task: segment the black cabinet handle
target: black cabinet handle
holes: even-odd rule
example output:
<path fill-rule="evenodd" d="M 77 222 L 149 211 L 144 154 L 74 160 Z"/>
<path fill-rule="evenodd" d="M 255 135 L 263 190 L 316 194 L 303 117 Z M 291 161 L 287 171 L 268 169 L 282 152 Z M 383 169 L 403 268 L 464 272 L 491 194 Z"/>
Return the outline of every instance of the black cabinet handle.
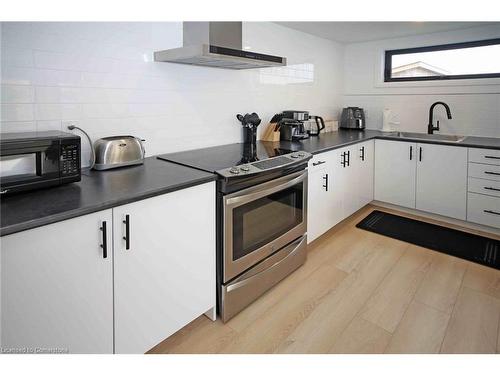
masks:
<path fill-rule="evenodd" d="M 341 164 L 345 169 L 346 163 L 346 154 L 344 151 L 341 155 Z"/>
<path fill-rule="evenodd" d="M 347 166 L 350 166 L 350 151 L 347 151 Z"/>
<path fill-rule="evenodd" d="M 325 188 L 325 191 L 328 191 L 328 175 L 327 173 L 324 177 L 323 175 L 323 178 L 325 182 L 326 183 L 322 186 Z"/>
<path fill-rule="evenodd" d="M 500 157 L 492 156 L 484 156 L 484 158 L 491 159 L 500 159 Z"/>
<path fill-rule="evenodd" d="M 101 226 L 100 229 L 102 233 L 102 244 L 99 246 L 102 248 L 103 252 L 103 258 L 107 258 L 107 225 L 106 221 L 103 221 Z"/>
<path fill-rule="evenodd" d="M 419 150 L 419 160 L 421 163 L 422 159 L 422 147 L 420 147 Z"/>
<path fill-rule="evenodd" d="M 499 188 L 489 187 L 484 187 L 484 189 L 496 191 L 500 191 L 500 190 Z"/>
<path fill-rule="evenodd" d="M 365 146 L 361 147 L 361 160 L 364 161 L 365 159 L 365 147 L 363 147 Z"/>
<path fill-rule="evenodd" d="M 409 160 L 411 161 L 413 157 L 413 146 L 410 146 L 409 151 Z"/>
<path fill-rule="evenodd" d="M 123 220 L 123 222 L 125 225 L 125 235 L 123 238 L 124 241 L 125 239 L 126 245 L 126 250 L 129 250 L 130 248 L 130 215 L 126 214 L 125 216 L 125 220 Z"/>
<path fill-rule="evenodd" d="M 483 173 L 493 175 L 499 175 L 500 177 L 500 173 L 494 172 L 486 171 Z"/>
<path fill-rule="evenodd" d="M 320 165 L 326 163 L 325 161 L 320 161 L 316 162 L 312 162 L 314 163 L 311 165 L 315 166 Z"/>
<path fill-rule="evenodd" d="M 486 213 L 494 214 L 496 215 L 500 215 L 500 212 L 496 212 L 491 210 L 482 210 Z"/>

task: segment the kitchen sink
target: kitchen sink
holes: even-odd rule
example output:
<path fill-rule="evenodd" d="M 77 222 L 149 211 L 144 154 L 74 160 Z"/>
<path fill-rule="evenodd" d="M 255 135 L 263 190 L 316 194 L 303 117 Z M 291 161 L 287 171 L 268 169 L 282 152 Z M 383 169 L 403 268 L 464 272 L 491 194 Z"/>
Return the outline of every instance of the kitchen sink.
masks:
<path fill-rule="evenodd" d="M 414 139 L 431 140 L 435 140 L 444 142 L 448 142 L 457 143 L 463 141 L 465 138 L 465 136 L 454 135 L 432 134 L 421 133 L 411 132 L 395 132 L 390 135 L 402 138 Z"/>

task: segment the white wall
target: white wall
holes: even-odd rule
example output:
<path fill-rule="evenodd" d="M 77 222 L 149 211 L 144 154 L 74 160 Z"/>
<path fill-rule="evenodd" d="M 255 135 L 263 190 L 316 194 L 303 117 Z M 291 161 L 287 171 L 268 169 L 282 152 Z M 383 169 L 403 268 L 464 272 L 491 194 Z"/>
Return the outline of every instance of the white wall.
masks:
<path fill-rule="evenodd" d="M 146 150 L 149 155 L 241 141 L 241 128 L 235 117 L 236 113 L 257 112 L 266 124 L 272 115 L 285 109 L 307 110 L 329 118 L 336 117 L 341 104 L 343 61 L 343 45 L 270 23 L 244 23 L 244 44 L 259 52 L 287 56 L 288 66 L 283 68 L 237 71 L 152 62 L 153 51 L 182 45 L 182 28 L 181 23 L 1 23 L 1 132 L 63 129 L 66 120 L 76 120 L 80 126 L 88 131 L 93 139 L 109 135 L 132 134 L 147 139 Z M 87 161 L 87 149 L 82 157 Z"/>
<path fill-rule="evenodd" d="M 429 107 L 434 102 L 440 100 L 449 104 L 453 116 L 453 120 L 447 120 L 444 109 L 438 107 L 435 112 L 435 119 L 440 121 L 442 133 L 500 137 L 500 79 L 459 80 L 444 82 L 411 82 L 383 83 L 383 56 L 385 50 L 392 49 L 416 47 L 486 39 L 500 37 L 500 23 L 492 26 L 472 28 L 450 32 L 444 32 L 400 38 L 381 40 L 370 42 L 349 44 L 345 46 L 344 87 L 343 106 L 360 106 L 367 110 L 367 128 L 381 129 L 383 108 L 390 108 L 401 123 L 399 130 L 425 132 L 427 128 Z M 491 57 L 500 60 L 500 55 Z"/>

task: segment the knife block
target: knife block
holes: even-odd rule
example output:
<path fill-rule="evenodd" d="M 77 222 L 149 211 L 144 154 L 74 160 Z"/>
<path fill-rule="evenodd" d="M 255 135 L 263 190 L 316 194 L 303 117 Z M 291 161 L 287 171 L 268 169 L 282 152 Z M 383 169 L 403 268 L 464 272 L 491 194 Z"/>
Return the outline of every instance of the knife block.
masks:
<path fill-rule="evenodd" d="M 275 130 L 276 128 L 276 123 L 269 123 L 262 137 L 262 141 L 279 142 L 280 140 L 280 132 L 279 130 Z"/>

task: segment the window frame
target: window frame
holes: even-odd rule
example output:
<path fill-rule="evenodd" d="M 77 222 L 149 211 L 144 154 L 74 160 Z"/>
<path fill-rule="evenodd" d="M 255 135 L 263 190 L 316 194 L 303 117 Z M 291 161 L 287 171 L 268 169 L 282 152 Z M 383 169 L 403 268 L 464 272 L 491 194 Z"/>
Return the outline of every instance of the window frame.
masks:
<path fill-rule="evenodd" d="M 500 72 L 496 73 L 465 74 L 457 75 L 435 76 L 405 77 L 391 77 L 392 69 L 392 56 L 406 54 L 438 51 L 476 47 L 495 45 L 500 45 L 500 38 L 448 44 L 447 44 L 410 48 L 390 50 L 385 50 L 384 67 L 384 82 L 402 82 L 435 81 L 443 81 L 465 79 L 492 78 L 496 78 L 500 77 Z"/>

